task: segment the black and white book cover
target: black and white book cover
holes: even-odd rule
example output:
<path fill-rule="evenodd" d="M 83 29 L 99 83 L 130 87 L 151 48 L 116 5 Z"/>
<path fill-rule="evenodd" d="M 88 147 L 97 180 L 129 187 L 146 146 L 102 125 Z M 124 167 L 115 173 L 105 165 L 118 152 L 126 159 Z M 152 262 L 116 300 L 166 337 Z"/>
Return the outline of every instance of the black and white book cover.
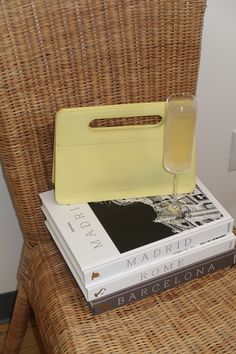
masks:
<path fill-rule="evenodd" d="M 197 186 L 192 193 L 177 196 L 178 200 L 181 205 L 181 210 L 177 216 L 169 212 L 167 206 L 173 200 L 173 196 L 155 196 L 80 204 L 76 205 L 60 205 L 56 203 L 53 190 L 40 194 L 45 215 L 57 235 L 61 239 L 65 249 L 69 251 L 75 262 L 77 262 L 83 283 L 85 284 L 108 277 L 117 272 L 124 272 L 134 268 L 142 266 L 170 255 L 175 254 L 200 244 L 207 242 L 231 232 L 233 227 L 233 219 L 201 182 L 197 179 Z"/>

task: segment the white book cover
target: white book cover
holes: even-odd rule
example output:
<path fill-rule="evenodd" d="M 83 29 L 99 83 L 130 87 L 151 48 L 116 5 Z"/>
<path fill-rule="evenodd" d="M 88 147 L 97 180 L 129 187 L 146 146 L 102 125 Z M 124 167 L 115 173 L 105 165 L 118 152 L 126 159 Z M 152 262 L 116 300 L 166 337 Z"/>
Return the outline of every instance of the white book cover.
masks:
<path fill-rule="evenodd" d="M 86 300 L 91 301 L 135 285 L 155 278 L 164 274 L 167 274 L 206 259 L 228 251 L 235 247 L 235 235 L 231 233 L 205 243 L 202 245 L 197 245 L 191 248 L 177 254 L 167 256 L 159 261 L 153 261 L 142 267 L 119 274 L 115 275 L 88 285 L 87 286 L 82 283 L 79 273 L 71 255 L 67 253 L 67 251 L 63 245 L 62 239 L 54 231 L 51 227 L 50 223 L 46 220 L 45 223 L 66 262 L 79 286 Z"/>
<path fill-rule="evenodd" d="M 126 199 L 74 205 L 60 205 L 56 203 L 53 190 L 40 194 L 43 206 L 43 211 L 54 231 L 59 237 L 75 263 L 83 284 L 88 285 L 120 273 L 142 267 L 153 261 L 158 261 L 167 256 L 174 254 L 231 232 L 233 227 L 233 219 L 202 183 L 198 179 L 196 189 L 191 193 L 177 196 L 182 206 L 180 214 L 176 217 L 168 213 L 166 204 L 172 200 L 172 196 L 154 196 L 150 197 Z"/>

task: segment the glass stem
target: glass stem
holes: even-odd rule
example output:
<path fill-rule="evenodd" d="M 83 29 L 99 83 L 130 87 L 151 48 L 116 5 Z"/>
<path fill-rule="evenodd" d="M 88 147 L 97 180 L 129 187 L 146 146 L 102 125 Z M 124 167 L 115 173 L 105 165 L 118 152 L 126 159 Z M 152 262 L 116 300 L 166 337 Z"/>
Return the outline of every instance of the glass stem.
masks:
<path fill-rule="evenodd" d="M 175 201 L 177 198 L 177 188 L 178 176 L 175 172 L 174 176 L 173 187 L 173 194 Z"/>

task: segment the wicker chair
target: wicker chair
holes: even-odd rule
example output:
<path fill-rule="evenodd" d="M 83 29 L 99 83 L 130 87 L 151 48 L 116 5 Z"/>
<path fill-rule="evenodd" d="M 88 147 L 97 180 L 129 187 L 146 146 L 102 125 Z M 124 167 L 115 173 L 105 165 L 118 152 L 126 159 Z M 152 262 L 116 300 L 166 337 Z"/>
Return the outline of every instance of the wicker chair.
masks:
<path fill-rule="evenodd" d="M 87 306 L 75 281 L 45 228 L 38 193 L 52 188 L 51 177 L 54 122 L 55 113 L 62 107 L 165 100 L 170 93 L 184 91 L 195 93 L 197 81 L 205 0 L 81 0 L 77 1 L 49 0 L 2 0 L 0 16 L 2 40 L 1 45 L 1 80 L 2 88 L 0 96 L 1 107 L 0 126 L 1 139 L 0 146 L 1 161 L 25 239 L 18 276 L 19 288 L 14 313 L 3 353 L 18 353 L 29 317 L 32 310 L 47 353 L 162 353 L 235 353 L 236 341 L 234 327 L 236 316 L 231 309 L 231 302 L 235 296 L 235 270 L 220 271 L 201 280 L 197 280 L 163 293 L 112 311 L 94 317 Z"/>

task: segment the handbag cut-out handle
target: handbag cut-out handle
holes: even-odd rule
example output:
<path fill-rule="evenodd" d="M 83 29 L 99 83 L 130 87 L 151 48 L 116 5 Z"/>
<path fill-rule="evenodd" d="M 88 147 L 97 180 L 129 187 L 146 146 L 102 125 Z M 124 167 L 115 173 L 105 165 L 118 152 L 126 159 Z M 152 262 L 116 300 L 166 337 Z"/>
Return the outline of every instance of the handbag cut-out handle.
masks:
<path fill-rule="evenodd" d="M 110 119 L 104 118 L 94 119 L 90 122 L 88 126 L 93 129 L 110 128 L 116 128 L 123 127 L 121 128 L 136 126 L 134 127 L 141 126 L 139 127 L 146 126 L 156 126 L 161 124 L 163 119 L 161 115 L 151 115 L 147 116 L 140 116 L 126 117 L 122 117 L 108 118 Z"/>
<path fill-rule="evenodd" d="M 165 102 L 150 102 L 146 103 L 137 103 L 100 106 L 62 109 L 56 113 L 56 146 L 74 146 L 103 144 L 108 143 L 113 144 L 122 142 L 141 141 L 149 141 L 162 139 L 165 114 Z"/>

